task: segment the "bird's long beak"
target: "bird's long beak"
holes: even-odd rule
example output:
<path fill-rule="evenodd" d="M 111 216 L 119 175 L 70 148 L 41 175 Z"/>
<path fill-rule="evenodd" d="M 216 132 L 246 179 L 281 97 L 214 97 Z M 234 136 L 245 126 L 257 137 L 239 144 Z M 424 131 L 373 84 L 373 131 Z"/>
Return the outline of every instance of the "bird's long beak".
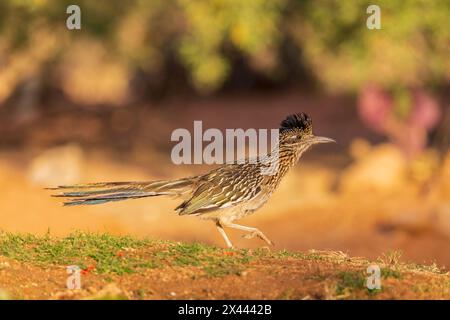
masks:
<path fill-rule="evenodd" d="M 335 143 L 337 142 L 333 139 L 326 137 L 316 136 L 312 136 L 311 138 L 311 142 L 312 144 L 329 143 Z"/>

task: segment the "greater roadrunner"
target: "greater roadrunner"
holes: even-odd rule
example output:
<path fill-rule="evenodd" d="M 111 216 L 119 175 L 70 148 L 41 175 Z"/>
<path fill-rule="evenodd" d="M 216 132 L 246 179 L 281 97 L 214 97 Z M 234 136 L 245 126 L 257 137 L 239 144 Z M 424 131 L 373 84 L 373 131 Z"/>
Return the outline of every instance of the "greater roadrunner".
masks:
<path fill-rule="evenodd" d="M 312 132 L 312 123 L 310 117 L 304 113 L 289 115 L 281 124 L 279 131 L 279 144 L 268 155 L 256 161 L 246 161 L 240 164 L 225 164 L 205 174 L 174 180 L 168 180 L 145 182 L 117 182 L 82 184 L 52 188 L 63 192 L 53 196 L 71 198 L 63 205 L 87 205 L 100 204 L 108 202 L 162 195 L 169 195 L 185 199 L 175 210 L 180 215 L 193 215 L 214 221 L 219 232 L 229 248 L 233 246 L 225 232 L 224 227 L 234 228 L 247 232 L 245 238 L 259 237 L 270 245 L 274 244 L 261 231 L 256 228 L 244 226 L 233 223 L 234 220 L 242 218 L 254 212 L 266 203 L 288 170 L 297 163 L 302 154 L 314 144 L 334 142 L 331 138 L 314 136 Z M 276 171 L 271 175 L 264 172 L 273 161 L 279 161 Z"/>

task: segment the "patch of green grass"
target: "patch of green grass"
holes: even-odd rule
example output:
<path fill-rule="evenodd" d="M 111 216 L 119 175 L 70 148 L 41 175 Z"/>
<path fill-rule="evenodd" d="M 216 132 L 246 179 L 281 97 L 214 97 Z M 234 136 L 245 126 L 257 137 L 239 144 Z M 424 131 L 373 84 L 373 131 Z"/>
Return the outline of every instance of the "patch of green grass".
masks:
<path fill-rule="evenodd" d="M 413 284 L 412 289 L 414 292 L 423 293 L 421 294 L 436 293 L 450 293 L 450 280 L 441 280 L 439 284 L 438 285 L 429 283 Z"/>
<path fill-rule="evenodd" d="M 141 248 L 150 244 L 150 240 L 141 240 L 123 236 L 114 236 L 106 234 L 97 234 L 78 232 L 63 238 L 54 238 L 49 235 L 41 236 L 36 236 L 28 234 L 16 234 L 4 233 L 0 234 L 0 255 L 1 255 L 24 262 L 29 262 L 41 265 L 77 265 L 83 269 L 93 265 L 98 273 L 114 273 L 121 274 L 133 272 L 137 268 L 153 266 L 151 262 L 135 257 L 124 257 L 119 254 L 124 250 Z"/>
<path fill-rule="evenodd" d="M 208 276 L 222 276 L 232 274 L 239 274 L 244 270 L 246 266 L 252 259 L 247 250 L 234 250 L 217 248 L 198 243 L 190 244 L 177 243 L 175 244 L 169 244 L 164 252 L 159 252 L 159 257 L 177 266 L 188 266 L 201 267 Z"/>
<path fill-rule="evenodd" d="M 389 278 L 401 279 L 402 277 L 402 275 L 400 271 L 394 269 L 386 268 L 381 268 L 381 277 L 386 279 Z"/>
<path fill-rule="evenodd" d="M 52 237 L 48 234 L 44 236 L 38 236 L 27 234 L 0 233 L 0 254 L 19 261 L 32 263 L 43 266 L 48 265 L 76 265 L 83 269 L 95 266 L 95 272 L 102 274 L 108 274 L 113 273 L 118 274 L 133 273 L 140 269 L 161 268 L 168 265 L 175 266 L 190 266 L 202 268 L 207 276 L 221 276 L 231 274 L 239 274 L 252 259 L 247 250 L 228 250 L 196 243 L 191 244 L 156 241 L 145 239 L 137 239 L 126 236 L 114 236 L 106 234 L 100 234 L 77 232 L 66 237 L 60 238 Z"/>
<path fill-rule="evenodd" d="M 341 296 L 351 294 L 357 290 L 364 290 L 370 297 L 382 291 L 379 289 L 371 289 L 367 288 L 366 283 L 367 278 L 363 271 L 346 271 L 338 274 L 339 279 L 336 288 L 336 292 L 335 290 L 336 295 Z"/>
<path fill-rule="evenodd" d="M 338 282 L 336 286 L 336 294 L 339 295 L 343 295 L 355 289 L 364 289 L 365 287 L 365 283 L 366 279 L 362 272 L 356 271 L 346 271 L 338 274 L 338 278 L 339 278 Z"/>
<path fill-rule="evenodd" d="M 381 292 L 382 289 L 371 289 L 367 288 L 366 283 L 368 275 L 363 272 L 365 271 L 346 271 L 338 274 L 339 279 L 336 288 L 336 295 L 343 295 L 351 293 L 357 290 L 365 290 L 369 296 L 371 296 Z M 388 268 L 381 268 L 381 277 L 385 279 L 390 278 L 401 279 L 402 275 L 399 271 L 394 269 Z"/>
<path fill-rule="evenodd" d="M 301 259 L 305 259 L 306 257 L 305 253 L 286 251 L 288 250 L 283 249 L 283 250 L 276 252 L 272 254 L 272 257 L 277 258 L 290 258 Z M 265 250 L 266 254 L 269 251 Z"/>
<path fill-rule="evenodd" d="M 223 276 L 233 274 L 240 275 L 254 259 L 295 259 L 321 261 L 333 263 L 348 263 L 357 268 L 362 268 L 357 272 L 345 272 L 338 275 L 337 294 L 341 294 L 345 291 L 357 289 L 366 289 L 365 284 L 366 276 L 365 271 L 368 261 L 349 257 L 342 252 L 322 251 L 310 251 L 306 253 L 290 252 L 285 250 L 273 252 L 264 248 L 254 250 L 238 249 L 225 249 L 197 243 L 190 244 L 165 241 L 155 241 L 124 236 L 78 232 L 62 238 L 53 237 L 48 234 L 41 236 L 26 234 L 0 233 L 0 255 L 20 261 L 43 266 L 54 265 L 62 266 L 77 265 L 83 269 L 87 269 L 100 274 L 105 274 L 106 279 L 112 280 L 111 274 L 119 274 L 132 273 L 143 269 L 158 268 L 163 268 L 167 266 L 182 267 L 193 267 L 204 271 L 199 273 L 193 273 L 193 277 L 204 276 Z M 382 278 L 402 278 L 401 272 L 409 269 L 401 269 L 397 254 L 391 254 L 388 260 L 391 264 L 383 266 L 381 272 Z M 321 275 L 317 275 L 317 280 L 322 280 Z"/>

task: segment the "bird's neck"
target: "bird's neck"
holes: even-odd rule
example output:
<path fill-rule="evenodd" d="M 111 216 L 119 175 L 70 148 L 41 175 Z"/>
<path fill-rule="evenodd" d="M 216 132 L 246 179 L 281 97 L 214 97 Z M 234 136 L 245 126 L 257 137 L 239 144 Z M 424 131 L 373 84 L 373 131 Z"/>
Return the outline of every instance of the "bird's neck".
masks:
<path fill-rule="evenodd" d="M 265 160 L 267 165 L 275 168 L 277 179 L 281 179 L 287 172 L 290 168 L 296 165 L 302 155 L 310 146 L 304 146 L 299 147 L 294 145 L 284 145 L 280 144 L 279 148 L 274 148 Z"/>
<path fill-rule="evenodd" d="M 280 144 L 279 151 L 279 161 L 283 164 L 289 168 L 295 165 L 296 165 L 300 158 L 303 154 L 310 146 L 308 145 L 300 145 L 284 144 Z"/>

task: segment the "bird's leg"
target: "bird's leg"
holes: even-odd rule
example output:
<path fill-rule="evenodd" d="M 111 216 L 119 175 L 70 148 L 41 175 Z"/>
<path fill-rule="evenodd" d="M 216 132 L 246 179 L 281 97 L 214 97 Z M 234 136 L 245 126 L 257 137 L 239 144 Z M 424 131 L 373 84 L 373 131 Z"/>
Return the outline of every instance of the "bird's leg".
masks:
<path fill-rule="evenodd" d="M 224 239 L 226 243 L 228 248 L 233 248 L 233 246 L 231 242 L 226 234 L 220 221 L 217 221 L 216 224 L 217 229 Z"/>
<path fill-rule="evenodd" d="M 265 236 L 259 229 L 252 227 L 243 226 L 238 224 L 230 223 L 225 223 L 227 224 L 223 224 L 223 226 L 236 229 L 241 230 L 248 232 L 249 233 L 244 236 L 246 239 L 251 239 L 255 237 L 255 236 L 263 240 L 270 245 L 274 246 L 274 243 Z"/>

